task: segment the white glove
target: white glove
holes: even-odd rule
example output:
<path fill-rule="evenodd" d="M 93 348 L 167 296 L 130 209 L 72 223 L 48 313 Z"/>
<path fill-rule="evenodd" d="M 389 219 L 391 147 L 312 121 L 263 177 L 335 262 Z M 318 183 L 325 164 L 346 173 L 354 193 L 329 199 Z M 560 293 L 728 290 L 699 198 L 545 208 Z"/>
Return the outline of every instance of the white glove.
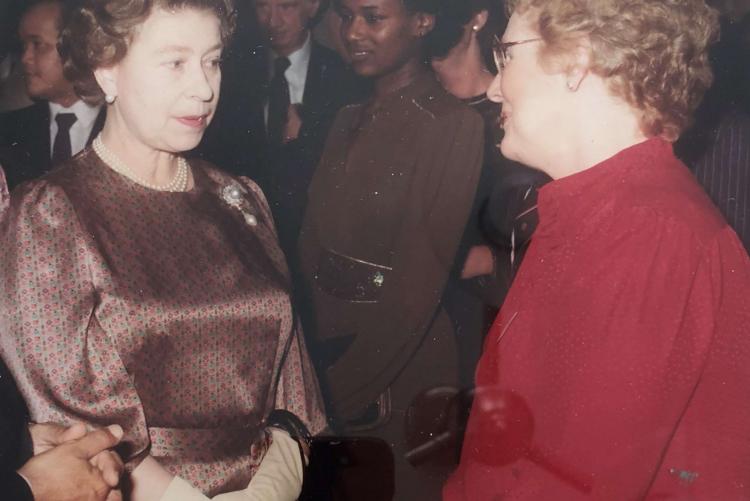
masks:
<path fill-rule="evenodd" d="M 271 428 L 273 440 L 255 474 L 246 489 L 220 494 L 212 498 L 215 501 L 296 501 L 301 493 L 303 478 L 303 466 L 298 443 L 282 430 Z M 209 499 L 183 479 L 175 477 L 159 501 L 205 501 Z"/>

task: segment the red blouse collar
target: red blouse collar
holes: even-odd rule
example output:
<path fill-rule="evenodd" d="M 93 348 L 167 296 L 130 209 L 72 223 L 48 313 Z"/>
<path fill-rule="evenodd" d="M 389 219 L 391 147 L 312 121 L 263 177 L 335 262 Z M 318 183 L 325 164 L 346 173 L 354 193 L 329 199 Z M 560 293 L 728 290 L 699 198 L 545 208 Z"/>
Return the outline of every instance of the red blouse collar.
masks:
<path fill-rule="evenodd" d="M 622 150 L 613 156 L 583 171 L 548 183 L 539 190 L 538 207 L 540 222 L 537 234 L 567 228 L 567 222 L 574 224 L 579 223 L 588 211 L 609 199 L 611 194 L 620 187 L 629 183 L 633 178 L 645 169 L 661 169 L 675 159 L 672 144 L 660 138 L 652 138 Z"/>

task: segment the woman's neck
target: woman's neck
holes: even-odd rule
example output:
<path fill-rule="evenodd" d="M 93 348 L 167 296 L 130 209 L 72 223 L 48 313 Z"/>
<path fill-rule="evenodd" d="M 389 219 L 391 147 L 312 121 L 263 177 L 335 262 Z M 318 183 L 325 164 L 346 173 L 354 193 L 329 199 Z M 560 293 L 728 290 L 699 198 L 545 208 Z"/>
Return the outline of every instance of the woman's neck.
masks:
<path fill-rule="evenodd" d="M 116 112 L 109 110 L 101 136 L 104 146 L 116 156 L 132 174 L 145 181 L 157 185 L 165 185 L 173 180 L 177 169 L 177 155 L 157 149 L 145 143 L 137 138 L 124 123 Z"/>
<path fill-rule="evenodd" d="M 416 58 L 415 57 L 403 64 L 400 68 L 392 72 L 377 78 L 375 82 L 375 98 L 378 99 L 393 93 L 413 83 L 420 77 L 429 71 L 426 65 Z"/>
<path fill-rule="evenodd" d="M 485 94 L 494 77 L 482 60 L 478 44 L 474 38 L 465 48 L 460 45 L 453 49 L 445 58 L 433 60 L 432 65 L 440 82 L 448 92 L 461 99 L 468 99 Z"/>
<path fill-rule="evenodd" d="M 637 113 L 622 105 L 622 109 L 609 112 L 591 113 L 587 118 L 578 122 L 577 132 L 571 136 L 543 170 L 554 179 L 558 179 L 584 171 L 608 159 L 625 149 L 645 141 L 648 137 L 642 132 L 638 118 Z"/>

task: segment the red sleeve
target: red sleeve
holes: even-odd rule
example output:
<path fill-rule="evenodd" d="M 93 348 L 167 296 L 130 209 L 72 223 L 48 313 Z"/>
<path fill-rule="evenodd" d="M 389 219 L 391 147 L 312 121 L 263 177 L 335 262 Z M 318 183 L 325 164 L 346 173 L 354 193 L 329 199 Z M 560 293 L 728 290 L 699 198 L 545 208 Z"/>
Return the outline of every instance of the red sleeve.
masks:
<path fill-rule="evenodd" d="M 694 361 L 700 368 L 700 372 L 684 411 L 669 442 L 656 477 L 648 492 L 647 499 L 706 499 L 739 500 L 750 499 L 750 358 L 750 260 L 734 232 L 727 228 L 719 234 L 704 256 L 700 273 L 696 278 L 695 290 L 711 291 L 711 304 L 696 294 L 691 295 L 689 306 L 696 316 L 713 316 L 711 343 L 705 359 Z"/>
<path fill-rule="evenodd" d="M 576 249 L 556 248 L 556 256 L 562 263 L 559 276 L 548 276 L 549 292 L 538 286 L 546 277 L 534 274 L 536 253 L 517 280 L 538 284 L 530 287 L 540 299 L 529 308 L 510 297 L 487 341 L 477 375 L 478 393 L 467 430 L 461 465 L 446 489 L 444 499 L 481 501 L 501 494 L 505 500 L 567 499 L 749 499 L 750 431 L 750 337 L 744 335 L 750 324 L 750 263 L 735 235 L 727 227 L 700 243 L 686 226 L 645 213 L 632 217 L 622 231 L 597 235 L 575 242 Z M 512 407 L 511 393 L 523 402 L 524 411 L 499 413 L 492 398 L 505 398 L 506 407 Z"/>

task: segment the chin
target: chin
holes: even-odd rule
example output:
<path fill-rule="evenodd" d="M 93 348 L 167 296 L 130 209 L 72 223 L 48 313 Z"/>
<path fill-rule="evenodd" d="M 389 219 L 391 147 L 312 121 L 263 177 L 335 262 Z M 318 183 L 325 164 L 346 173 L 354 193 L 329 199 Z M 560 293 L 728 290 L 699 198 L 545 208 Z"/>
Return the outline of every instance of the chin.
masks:
<path fill-rule="evenodd" d="M 199 145 L 201 141 L 203 136 L 203 132 L 194 135 L 177 138 L 169 142 L 170 149 L 176 153 L 180 153 L 189 151 L 195 148 Z"/>
<path fill-rule="evenodd" d="M 519 157 L 512 146 L 512 143 L 509 143 L 507 139 L 507 132 L 506 135 L 501 142 L 499 146 L 500 151 L 505 158 L 515 161 L 519 161 Z"/>
<path fill-rule="evenodd" d="M 26 86 L 26 92 L 28 96 L 32 99 L 37 100 L 48 100 L 48 89 L 41 85 L 36 85 L 32 84 Z"/>
<path fill-rule="evenodd" d="M 360 62 L 352 61 L 351 65 L 352 69 L 358 76 L 362 77 L 369 78 L 377 76 L 377 71 L 369 64 L 365 62 Z"/>

